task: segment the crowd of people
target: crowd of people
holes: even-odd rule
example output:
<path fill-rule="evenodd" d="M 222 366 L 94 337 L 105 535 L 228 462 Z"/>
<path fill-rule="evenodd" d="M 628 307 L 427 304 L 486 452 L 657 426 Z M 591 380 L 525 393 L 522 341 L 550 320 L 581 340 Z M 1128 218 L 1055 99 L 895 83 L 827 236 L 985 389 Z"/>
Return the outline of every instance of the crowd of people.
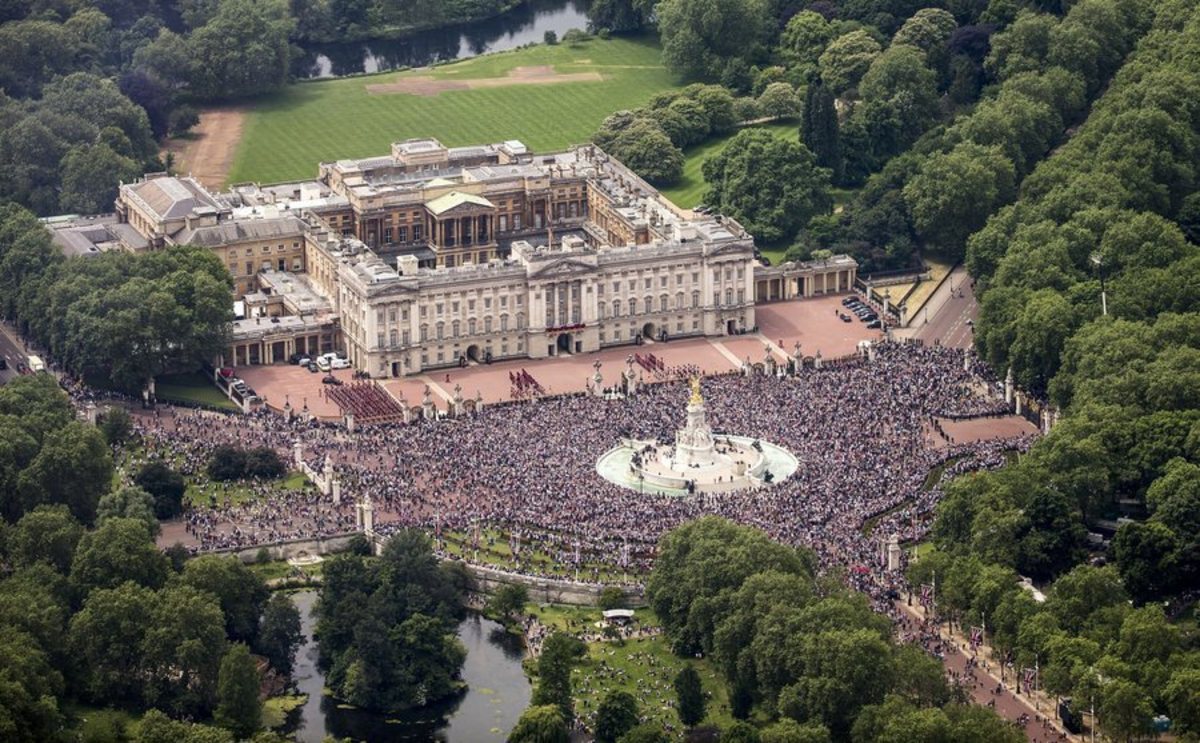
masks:
<path fill-rule="evenodd" d="M 168 458 L 186 474 L 199 473 L 216 445 L 271 446 L 290 459 L 296 441 L 314 468 L 330 456 L 341 484 L 342 503 L 308 492 L 270 492 L 251 502 L 190 509 L 185 544 L 197 550 L 248 548 L 265 542 L 345 533 L 355 528 L 354 500 L 369 495 L 375 506 L 375 530 L 384 535 L 406 525 L 466 532 L 478 525 L 520 534 L 523 551 L 548 555 L 562 565 L 606 563 L 635 575 L 649 568 L 659 536 L 683 522 L 709 512 L 761 528 L 782 542 L 813 548 L 825 568 L 843 568 L 870 594 L 883 597 L 901 578 L 879 570 L 878 535 L 896 533 L 905 541 L 923 536 L 941 491 L 925 483 L 931 471 L 949 461 L 945 476 L 1002 464 L 1004 451 L 1029 445 L 1027 439 L 932 445 L 931 425 L 939 415 L 995 415 L 1004 401 L 979 395 L 985 389 L 978 364 L 955 349 L 879 343 L 873 361 L 827 369 L 805 369 L 790 377 L 729 375 L 704 379 L 704 394 L 713 431 L 760 438 L 790 450 L 801 463 L 794 476 L 757 489 L 683 497 L 637 492 L 606 481 L 595 472 L 596 458 L 624 438 L 671 440 L 682 422 L 689 390 L 679 383 L 649 384 L 623 400 L 570 395 L 486 409 L 462 419 L 361 426 L 353 433 L 335 425 L 291 420 L 268 411 L 234 418 L 192 410 L 139 418 L 144 456 Z M 531 560 L 521 570 L 536 574 L 542 570 Z M 871 519 L 878 520 L 870 535 L 861 528 Z"/>

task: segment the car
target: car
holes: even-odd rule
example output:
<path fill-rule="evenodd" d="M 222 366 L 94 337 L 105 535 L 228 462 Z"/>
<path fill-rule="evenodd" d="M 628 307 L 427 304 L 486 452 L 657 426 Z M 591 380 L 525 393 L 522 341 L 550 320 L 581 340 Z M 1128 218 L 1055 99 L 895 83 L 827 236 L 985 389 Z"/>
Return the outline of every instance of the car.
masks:
<path fill-rule="evenodd" d="M 29 373 L 29 369 L 24 362 L 17 362 L 16 370 L 19 374 L 24 375 Z"/>
<path fill-rule="evenodd" d="M 847 296 L 840 301 L 843 306 L 849 306 L 859 301 L 854 296 Z"/>
<path fill-rule="evenodd" d="M 308 366 L 312 361 L 307 355 L 303 355 L 300 359 L 297 360 L 296 364 L 300 366 Z"/>
<path fill-rule="evenodd" d="M 327 372 L 331 371 L 332 367 L 330 359 L 324 356 L 318 358 L 316 363 L 317 367 L 320 371 Z"/>
<path fill-rule="evenodd" d="M 852 322 L 852 318 L 850 316 L 843 314 L 839 313 L 839 317 L 843 322 L 848 323 Z"/>
<path fill-rule="evenodd" d="M 316 362 L 310 360 L 306 366 L 309 372 L 313 373 L 317 373 L 319 370 L 318 366 Z"/>
<path fill-rule="evenodd" d="M 289 358 L 289 363 L 293 365 L 299 365 L 303 364 L 304 360 L 307 359 L 307 354 L 301 353 L 293 353 Z"/>
<path fill-rule="evenodd" d="M 348 359 L 342 358 L 336 358 L 330 361 L 330 365 L 332 369 L 347 369 L 352 367 L 351 363 Z"/>
<path fill-rule="evenodd" d="M 864 322 L 869 323 L 877 321 L 879 319 L 878 316 L 873 313 L 868 315 L 859 318 Z"/>
<path fill-rule="evenodd" d="M 881 323 L 877 318 L 867 324 L 866 327 L 869 329 L 877 329 L 881 328 Z"/>
<path fill-rule="evenodd" d="M 322 383 L 329 385 L 340 386 L 344 384 L 342 380 L 339 379 L 331 374 L 327 374 L 326 376 L 322 378 Z"/>

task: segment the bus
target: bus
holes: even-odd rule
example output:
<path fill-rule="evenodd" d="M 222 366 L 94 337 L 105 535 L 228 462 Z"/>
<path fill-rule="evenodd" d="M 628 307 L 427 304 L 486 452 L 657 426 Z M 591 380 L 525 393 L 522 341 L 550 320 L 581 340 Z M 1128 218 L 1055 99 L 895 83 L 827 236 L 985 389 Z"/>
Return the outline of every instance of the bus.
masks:
<path fill-rule="evenodd" d="M 46 369 L 45 363 L 37 355 L 32 355 L 28 357 L 28 367 L 31 373 L 44 372 Z"/>

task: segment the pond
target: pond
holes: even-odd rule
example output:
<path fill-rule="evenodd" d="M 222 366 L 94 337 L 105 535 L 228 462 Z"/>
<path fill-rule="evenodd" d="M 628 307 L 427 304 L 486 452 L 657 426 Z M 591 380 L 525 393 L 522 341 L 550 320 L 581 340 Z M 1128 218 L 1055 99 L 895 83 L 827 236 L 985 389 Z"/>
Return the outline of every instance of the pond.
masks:
<path fill-rule="evenodd" d="M 531 686 L 521 667 L 525 652 L 521 639 L 504 631 L 501 625 L 473 613 L 459 625 L 458 636 L 468 651 L 462 675 L 469 687 L 464 694 L 450 701 L 408 713 L 386 715 L 361 710 L 340 708 L 334 699 L 322 695 L 326 678 L 317 666 L 318 646 L 312 635 L 315 621 L 311 611 L 317 599 L 316 591 L 302 591 L 291 596 L 300 611 L 305 641 L 298 650 L 295 665 L 295 679 L 300 692 L 308 695 L 307 702 L 289 716 L 287 732 L 294 732 L 299 743 L 320 743 L 328 735 L 384 743 L 391 741 L 444 741 L 448 743 L 472 743 L 505 740 L 531 698 Z"/>
<path fill-rule="evenodd" d="M 546 31 L 553 31 L 560 37 L 571 28 L 586 30 L 588 0 L 530 0 L 510 11 L 493 18 L 421 32 L 401 38 L 304 45 L 304 54 L 293 62 L 293 72 L 297 78 L 308 79 L 337 77 L 356 74 L 381 72 L 404 67 L 424 67 L 435 63 L 472 57 L 490 52 L 507 50 L 531 43 L 542 43 Z"/>

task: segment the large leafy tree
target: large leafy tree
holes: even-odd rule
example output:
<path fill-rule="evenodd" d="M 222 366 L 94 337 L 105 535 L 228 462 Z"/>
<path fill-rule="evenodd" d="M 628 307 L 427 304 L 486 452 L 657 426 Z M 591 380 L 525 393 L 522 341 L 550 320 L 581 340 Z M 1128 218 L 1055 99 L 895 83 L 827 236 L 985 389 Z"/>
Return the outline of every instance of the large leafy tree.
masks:
<path fill-rule="evenodd" d="M 204 555 L 188 561 L 177 581 L 213 595 L 219 601 L 225 620 L 226 634 L 233 641 L 251 643 L 257 635 L 259 619 L 267 602 L 269 591 L 264 581 L 237 558 L 219 555 Z"/>
<path fill-rule="evenodd" d="M 41 503 L 66 504 L 76 518 L 85 523 L 93 523 L 100 497 L 111 485 L 113 466 L 111 453 L 99 430 L 79 422 L 73 422 L 47 435 L 38 454 L 20 476 L 19 487 L 22 499 L 28 508 Z"/>
<path fill-rule="evenodd" d="M 265 656 L 276 671 L 285 676 L 291 675 L 296 650 L 303 640 L 299 610 L 286 594 L 277 592 L 267 601 L 259 628 L 256 649 Z"/>
<path fill-rule="evenodd" d="M 922 238 L 949 256 L 960 256 L 964 253 L 966 238 L 983 224 L 991 211 L 1013 198 L 1015 173 L 1012 162 L 997 148 L 988 148 L 973 144 L 962 144 L 947 153 L 935 155 L 928 159 L 918 174 L 904 187 L 903 194 L 912 214 L 915 227 Z"/>
<path fill-rule="evenodd" d="M 151 617 L 158 600 L 152 590 L 127 581 L 115 588 L 96 590 L 88 596 L 79 612 L 71 619 L 68 640 L 73 656 L 79 659 L 78 685 L 87 699 L 108 703 L 139 704 L 143 697 L 143 664 L 142 647 L 150 627 Z"/>
<path fill-rule="evenodd" d="M 814 154 L 799 142 L 780 139 L 763 130 L 747 129 L 736 134 L 721 152 L 703 163 L 703 174 L 710 188 L 705 199 L 723 213 L 736 219 L 759 239 L 770 243 L 789 239 L 814 216 L 827 212 L 832 204 L 829 194 L 830 172 L 818 166 Z"/>
<path fill-rule="evenodd" d="M 527 708 L 521 715 L 516 725 L 508 738 L 508 743 L 567 743 L 570 739 L 568 727 L 558 707 L 554 705 L 535 705 Z"/>
<path fill-rule="evenodd" d="M 681 77 L 717 80 L 731 64 L 754 62 L 765 53 L 774 22 L 769 3 L 764 0 L 663 0 L 655 7 L 663 48 L 663 59 L 668 68 Z"/>
<path fill-rule="evenodd" d="M 115 518 L 108 520 L 83 536 L 74 555 L 70 576 L 71 585 L 81 598 L 97 589 L 114 588 L 127 581 L 150 588 L 158 588 L 165 582 L 168 570 L 167 559 L 156 547 L 144 523 L 135 519 Z"/>
<path fill-rule="evenodd" d="M 262 703 L 259 698 L 260 680 L 255 662 L 246 645 L 236 642 L 229 647 L 221 661 L 218 679 L 218 703 L 214 717 L 217 723 L 231 731 L 240 739 L 249 738 L 262 724 Z"/>
<path fill-rule="evenodd" d="M 620 690 L 610 690 L 597 707 L 594 729 L 596 743 L 616 743 L 626 733 L 638 724 L 639 712 L 637 701 L 630 693 Z"/>
<path fill-rule="evenodd" d="M 288 39 L 293 23 L 282 0 L 221 0 L 213 18 L 190 36 L 189 46 L 194 60 L 190 78 L 193 92 L 200 97 L 215 99 L 238 98 L 271 92 L 281 87 L 287 80 L 290 57 Z"/>

